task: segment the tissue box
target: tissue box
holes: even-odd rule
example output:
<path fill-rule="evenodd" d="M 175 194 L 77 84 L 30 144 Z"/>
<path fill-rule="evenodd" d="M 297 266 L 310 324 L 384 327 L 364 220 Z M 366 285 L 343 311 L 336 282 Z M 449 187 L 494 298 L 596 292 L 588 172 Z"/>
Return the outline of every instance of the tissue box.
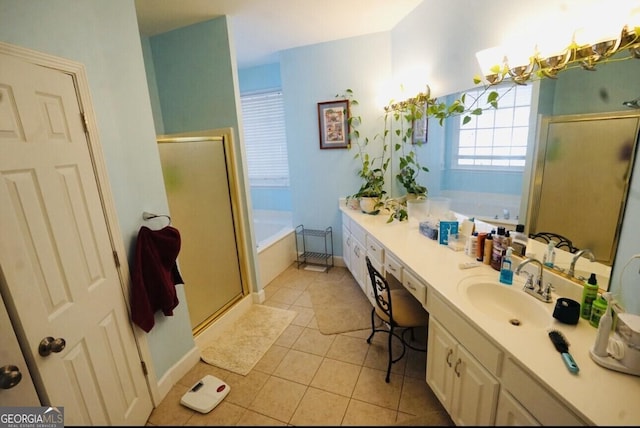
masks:
<path fill-rule="evenodd" d="M 439 224 L 439 243 L 443 245 L 448 245 L 448 240 L 449 234 L 458 234 L 458 221 L 445 221 L 441 220 Z"/>
<path fill-rule="evenodd" d="M 435 224 L 429 221 L 419 222 L 419 227 L 420 233 L 427 237 L 428 238 L 433 240 L 437 240 L 438 238 L 438 228 L 437 224 Z"/>

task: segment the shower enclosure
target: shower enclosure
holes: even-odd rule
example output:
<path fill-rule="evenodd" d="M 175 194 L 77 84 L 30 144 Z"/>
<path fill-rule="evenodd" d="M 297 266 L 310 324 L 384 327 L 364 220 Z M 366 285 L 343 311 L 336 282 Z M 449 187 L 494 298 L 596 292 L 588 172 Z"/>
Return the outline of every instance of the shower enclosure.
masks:
<path fill-rule="evenodd" d="M 169 206 L 173 226 L 180 231 L 182 243 L 178 262 L 185 286 L 185 291 L 192 329 L 195 335 L 207 327 L 219 316 L 249 293 L 246 278 L 246 268 L 241 261 L 248 259 L 243 255 L 238 196 L 233 173 L 233 150 L 231 132 L 202 131 L 198 133 L 158 136 L 158 145 Z"/>

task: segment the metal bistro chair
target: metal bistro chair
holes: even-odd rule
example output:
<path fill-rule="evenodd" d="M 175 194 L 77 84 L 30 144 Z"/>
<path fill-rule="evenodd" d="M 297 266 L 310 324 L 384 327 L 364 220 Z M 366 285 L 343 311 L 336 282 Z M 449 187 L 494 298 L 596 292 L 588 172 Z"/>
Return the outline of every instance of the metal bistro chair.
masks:
<path fill-rule="evenodd" d="M 385 381 L 389 383 L 392 364 L 397 362 L 406 354 L 406 347 L 422 352 L 426 352 L 426 342 L 424 349 L 416 348 L 406 341 L 404 337 L 408 330 L 414 339 L 413 327 L 428 327 L 428 313 L 410 292 L 404 288 L 390 289 L 388 282 L 371 263 L 370 259 L 366 256 L 366 263 L 375 295 L 376 304 L 372 310 L 371 315 L 372 331 L 366 342 L 370 344 L 375 332 L 384 332 L 388 334 L 388 365 Z M 399 339 L 402 345 L 402 353 L 394 359 L 393 354 L 392 337 Z M 377 315 L 389 329 L 376 328 L 375 321 Z M 403 329 L 401 334 L 396 334 L 395 329 Z"/>

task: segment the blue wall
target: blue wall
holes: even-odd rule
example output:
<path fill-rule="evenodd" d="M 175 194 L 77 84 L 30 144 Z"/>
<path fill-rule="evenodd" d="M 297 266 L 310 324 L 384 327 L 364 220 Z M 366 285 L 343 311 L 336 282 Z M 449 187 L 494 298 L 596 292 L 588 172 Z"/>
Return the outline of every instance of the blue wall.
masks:
<path fill-rule="evenodd" d="M 286 50 L 281 53 L 281 67 L 289 150 L 293 216 L 294 224 L 302 224 L 310 228 L 324 228 L 331 226 L 334 232 L 334 250 L 336 255 L 341 255 L 341 219 L 338 207 L 338 198 L 353 193 L 358 189 L 361 180 L 355 175 L 360 162 L 353 159 L 354 150 L 341 149 L 321 150 L 319 144 L 317 102 L 336 100 L 335 96 L 350 87 L 361 104 L 356 111 L 366 119 L 360 129 L 363 134 L 372 136 L 380 130 L 382 111 L 380 106 L 376 106 L 376 96 L 380 86 L 390 74 L 391 45 L 389 33 L 377 33 L 372 35 Z"/>
<path fill-rule="evenodd" d="M 160 90 L 159 97 L 165 134 L 229 127 L 238 128 L 238 120 L 231 58 L 226 17 L 221 17 L 151 37 L 150 42 L 157 85 Z"/>

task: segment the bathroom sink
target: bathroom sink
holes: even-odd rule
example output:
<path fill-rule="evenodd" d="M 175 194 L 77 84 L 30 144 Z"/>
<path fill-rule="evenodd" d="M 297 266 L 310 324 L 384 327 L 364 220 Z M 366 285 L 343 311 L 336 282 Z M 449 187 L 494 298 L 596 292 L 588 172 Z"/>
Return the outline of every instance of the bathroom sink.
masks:
<path fill-rule="evenodd" d="M 549 326 L 552 320 L 551 307 L 527 294 L 522 290 L 523 282 L 514 280 L 514 284 L 510 286 L 500 283 L 494 276 L 474 276 L 463 279 L 458 285 L 458 292 L 476 309 L 483 314 L 497 321 L 501 321 L 514 326 L 536 328 L 545 328 Z"/>

